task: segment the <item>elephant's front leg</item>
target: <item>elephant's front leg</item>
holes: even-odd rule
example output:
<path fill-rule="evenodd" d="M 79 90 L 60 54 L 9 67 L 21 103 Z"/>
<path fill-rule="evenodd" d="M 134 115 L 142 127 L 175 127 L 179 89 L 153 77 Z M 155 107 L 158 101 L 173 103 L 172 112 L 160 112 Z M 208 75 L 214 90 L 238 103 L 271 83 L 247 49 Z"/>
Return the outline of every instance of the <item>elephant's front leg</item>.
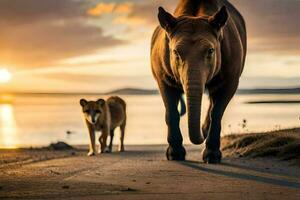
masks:
<path fill-rule="evenodd" d="M 185 159 L 186 152 L 182 144 L 183 140 L 180 129 L 179 124 L 180 120 L 180 116 L 178 110 L 178 105 L 180 98 L 182 94 L 179 90 L 172 88 L 164 84 L 161 84 L 160 87 L 161 94 L 163 99 L 166 111 L 165 116 L 165 120 L 168 127 L 168 138 L 167 138 L 169 145 L 166 154 L 168 160 L 185 160 Z"/>
<path fill-rule="evenodd" d="M 210 115 L 209 126 L 208 134 L 206 140 L 206 146 L 203 152 L 203 160 L 204 162 L 213 164 L 216 163 L 220 163 L 222 158 L 222 154 L 220 150 L 220 142 L 221 124 L 222 118 L 224 113 L 227 106 L 234 94 L 235 90 L 233 87 L 229 87 L 222 90 L 220 90 L 213 94 L 210 94 L 211 102 L 211 107 L 209 111 L 211 112 L 207 114 Z"/>

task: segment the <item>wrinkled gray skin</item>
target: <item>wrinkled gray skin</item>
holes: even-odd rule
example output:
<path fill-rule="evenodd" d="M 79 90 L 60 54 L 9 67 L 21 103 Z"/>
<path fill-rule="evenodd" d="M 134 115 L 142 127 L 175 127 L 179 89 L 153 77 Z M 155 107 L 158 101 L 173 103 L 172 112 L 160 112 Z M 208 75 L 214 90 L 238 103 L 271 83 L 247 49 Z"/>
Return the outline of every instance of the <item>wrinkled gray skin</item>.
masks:
<path fill-rule="evenodd" d="M 182 138 L 179 126 L 180 117 L 177 108 L 181 95 L 185 92 L 187 99 L 188 123 L 189 135 L 191 142 L 195 144 L 200 144 L 206 141 L 206 147 L 203 153 L 203 161 L 209 163 L 217 163 L 221 162 L 220 141 L 221 121 L 225 110 L 228 104 L 236 92 L 245 61 L 246 51 L 246 32 L 245 23 L 242 17 L 236 9 L 226 0 L 180 0 L 180 1 L 173 16 L 160 7 L 158 17 L 160 24 L 153 34 L 151 50 L 151 62 L 153 74 L 158 84 L 161 95 L 163 99 L 166 111 L 165 121 L 168 127 L 168 140 L 169 146 L 166 153 L 168 160 L 184 160 L 186 152 L 182 144 Z M 201 131 L 200 124 L 201 106 L 202 96 L 206 88 L 208 90 L 210 101 L 209 109 Z"/>

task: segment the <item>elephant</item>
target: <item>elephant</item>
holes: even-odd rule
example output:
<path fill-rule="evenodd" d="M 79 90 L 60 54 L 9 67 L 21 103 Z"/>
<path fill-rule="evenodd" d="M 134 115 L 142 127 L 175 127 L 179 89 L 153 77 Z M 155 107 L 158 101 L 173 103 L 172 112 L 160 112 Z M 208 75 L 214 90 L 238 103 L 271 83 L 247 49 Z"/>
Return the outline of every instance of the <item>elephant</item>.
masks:
<path fill-rule="evenodd" d="M 151 46 L 151 63 L 152 73 L 157 83 L 165 108 L 165 121 L 168 127 L 168 133 L 167 140 L 169 145 L 166 154 L 168 160 L 185 160 L 186 152 L 183 146 L 183 139 L 179 125 L 180 119 L 180 115 L 177 106 L 183 94 L 187 95 L 186 96 L 189 138 L 192 143 L 198 145 L 205 142 L 205 147 L 203 151 L 202 158 L 205 163 L 220 163 L 222 158 L 222 154 L 220 150 L 220 143 L 221 121 L 226 108 L 233 97 L 238 87 L 240 78 L 244 67 L 247 49 L 247 38 L 245 21 L 237 9 L 230 3 L 226 0 L 180 0 L 173 15 L 160 6 L 158 9 L 158 17 L 159 25 L 155 30 L 152 37 Z M 201 109 L 202 97 L 205 91 L 207 91 L 210 103 L 206 118 L 202 126 L 200 121 L 201 117 Z"/>

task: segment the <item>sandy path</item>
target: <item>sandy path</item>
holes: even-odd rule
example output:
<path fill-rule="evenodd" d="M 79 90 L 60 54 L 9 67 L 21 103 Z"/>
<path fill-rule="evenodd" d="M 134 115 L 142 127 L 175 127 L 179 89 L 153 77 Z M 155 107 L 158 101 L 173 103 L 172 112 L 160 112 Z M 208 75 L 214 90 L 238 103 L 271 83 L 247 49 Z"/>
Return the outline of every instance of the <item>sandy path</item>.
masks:
<path fill-rule="evenodd" d="M 284 163 L 280 163 L 269 160 L 225 159 L 222 165 L 207 165 L 199 162 L 200 158 L 199 147 L 188 147 L 188 162 L 167 162 L 164 155 L 165 146 L 130 146 L 125 153 L 115 153 L 89 157 L 79 155 L 66 158 L 61 158 L 0 168 L 0 199 L 120 199 L 124 200 L 129 199 L 249 199 L 300 199 L 300 171 L 298 167 L 289 167 Z"/>

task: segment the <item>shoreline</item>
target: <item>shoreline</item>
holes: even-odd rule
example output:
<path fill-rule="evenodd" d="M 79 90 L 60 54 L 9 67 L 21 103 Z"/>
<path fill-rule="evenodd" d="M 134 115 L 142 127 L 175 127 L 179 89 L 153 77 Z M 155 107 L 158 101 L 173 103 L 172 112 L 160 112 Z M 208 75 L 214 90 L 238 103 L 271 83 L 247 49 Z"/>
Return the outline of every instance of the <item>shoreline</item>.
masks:
<path fill-rule="evenodd" d="M 289 128 L 291 129 L 286 129 L 262 132 L 257 132 L 238 134 L 232 134 L 224 135 L 221 139 L 221 149 L 224 157 L 229 159 L 234 158 L 241 158 L 243 157 L 247 159 L 264 158 L 268 158 L 273 159 L 277 157 L 283 162 L 287 161 L 291 163 L 290 161 L 296 160 L 296 165 L 300 166 L 300 154 L 296 154 L 291 157 L 284 157 L 284 155 L 275 156 L 273 148 L 280 148 L 291 143 L 293 147 L 283 152 L 287 154 L 292 153 L 300 146 L 300 128 Z M 0 148 L 0 168 L 4 166 L 1 165 L 17 163 L 20 164 L 24 163 L 37 162 L 60 158 L 64 158 L 76 156 L 85 156 L 89 148 L 87 144 L 73 145 L 71 146 L 63 142 L 56 142 L 58 143 L 53 143 L 47 146 L 35 147 L 5 148 Z M 167 144 L 131 144 L 125 146 L 131 149 L 137 149 L 140 151 L 163 151 L 167 148 Z M 199 151 L 203 148 L 203 144 L 201 145 L 184 144 L 185 147 L 193 149 L 199 149 Z M 273 149 L 268 153 L 270 145 Z M 113 149 L 117 149 L 116 144 Z M 277 136 L 278 138 L 274 140 Z"/>
<path fill-rule="evenodd" d="M 300 104 L 300 100 L 270 100 L 272 101 L 268 100 L 264 100 L 266 101 L 260 100 L 262 101 L 248 101 L 244 103 L 249 104 Z"/>
<path fill-rule="evenodd" d="M 244 199 L 246 194 L 247 199 L 264 200 L 262 199 L 298 200 L 300 196 L 300 166 L 290 160 L 285 162 L 279 157 L 261 156 L 245 156 L 245 147 L 254 149 L 258 143 L 249 142 L 249 138 L 258 138 L 267 134 L 274 139 L 274 134 L 300 137 L 300 128 L 296 129 L 283 130 L 275 132 L 225 136 L 222 140 L 223 153 L 224 157 L 221 164 L 215 165 L 210 165 L 203 163 L 201 154 L 204 145 L 185 145 L 187 153 L 186 161 L 166 161 L 165 152 L 167 145 L 127 145 L 124 152 L 119 153 L 115 145 L 112 154 L 98 154 L 92 157 L 87 157 L 88 145 L 80 145 L 68 150 L 54 150 L 50 148 L 12 149 L 0 150 L 0 199 L 86 199 L 93 200 L 104 199 L 121 200 L 156 199 L 160 200 L 171 199 Z M 267 140 L 260 138 L 263 144 Z"/>
<path fill-rule="evenodd" d="M 0 147 L 0 153 L 1 151 L 10 150 L 40 150 L 44 149 L 44 150 L 49 148 L 51 144 L 55 144 L 61 142 L 62 142 L 73 147 L 78 150 L 87 150 L 89 145 L 88 143 L 72 144 L 69 143 L 64 140 L 57 140 L 56 142 L 52 142 L 45 145 L 40 144 L 38 145 L 31 145 L 25 146 L 27 145 L 21 145 L 17 147 L 10 147 L 6 148 L 4 147 Z M 256 131 L 252 130 L 252 131 L 247 130 L 247 131 L 240 133 L 235 131 L 224 134 L 221 137 L 221 139 L 225 138 L 229 136 L 239 136 L 255 134 L 266 134 L 270 133 L 283 132 L 293 130 L 299 132 L 299 137 L 300 135 L 300 127 L 294 126 L 289 126 L 291 127 L 283 128 L 274 128 L 270 130 L 266 130 Z M 146 144 L 134 143 L 126 144 L 126 146 L 142 147 L 149 146 L 166 146 L 167 148 L 167 141 L 164 142 L 166 143 L 144 143 Z M 185 146 L 194 146 L 190 142 L 190 141 L 182 143 Z M 196 146 L 201 146 L 199 145 L 194 145 Z M 300 117 L 299 115 L 299 119 L 300 121 Z"/>

